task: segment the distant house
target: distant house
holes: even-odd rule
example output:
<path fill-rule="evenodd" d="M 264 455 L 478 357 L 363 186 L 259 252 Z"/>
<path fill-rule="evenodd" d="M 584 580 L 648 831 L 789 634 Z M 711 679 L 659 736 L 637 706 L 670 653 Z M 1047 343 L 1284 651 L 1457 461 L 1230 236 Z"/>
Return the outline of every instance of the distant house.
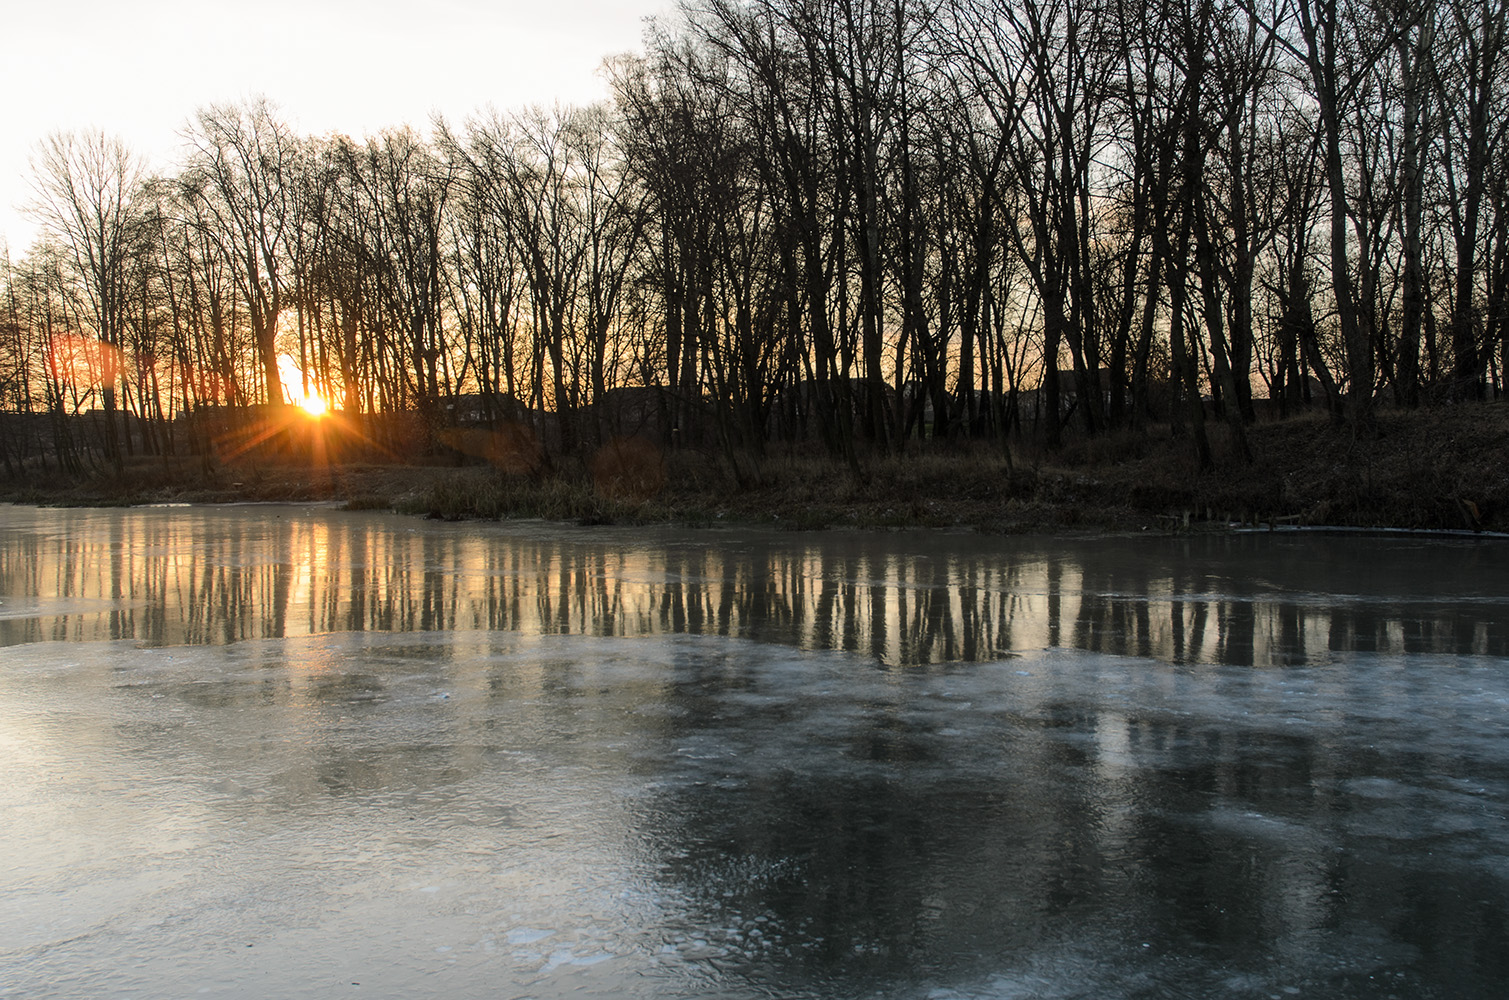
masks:
<path fill-rule="evenodd" d="M 654 440 L 664 440 L 674 424 L 675 400 L 669 390 L 661 385 L 620 387 L 607 390 L 593 408 L 596 414 L 603 437 L 642 437 Z"/>
<path fill-rule="evenodd" d="M 532 423 L 534 415 L 531 409 L 511 394 L 500 392 L 488 393 L 463 393 L 444 397 L 441 408 L 447 424 L 454 426 L 489 426 L 497 422 Z"/>
<path fill-rule="evenodd" d="M 891 422 L 902 401 L 896 390 L 883 381 L 855 377 L 845 380 L 834 379 L 823 382 L 813 379 L 805 379 L 779 389 L 772 399 L 767 418 L 768 433 L 774 438 L 793 440 L 816 437 L 821 434 L 821 420 L 827 415 L 847 417 L 856 432 L 861 427 L 873 386 L 878 386 L 882 392 L 884 419 Z M 841 404 L 847 392 L 847 411 Z"/>
<path fill-rule="evenodd" d="M 1254 397 L 1252 403 L 1255 415 L 1260 420 L 1276 420 L 1284 416 L 1315 408 L 1324 408 L 1329 401 L 1324 386 L 1316 376 L 1308 375 L 1298 384 L 1291 384 L 1285 387 L 1284 397 Z"/>

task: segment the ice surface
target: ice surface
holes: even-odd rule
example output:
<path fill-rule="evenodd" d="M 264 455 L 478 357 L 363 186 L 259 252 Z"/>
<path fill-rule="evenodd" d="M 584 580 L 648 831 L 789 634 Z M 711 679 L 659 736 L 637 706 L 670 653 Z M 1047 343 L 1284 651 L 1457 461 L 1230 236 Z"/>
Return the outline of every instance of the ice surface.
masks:
<path fill-rule="evenodd" d="M 1470 598 L 1498 585 L 1472 547 L 1408 545 L 1409 575 L 1302 572 L 1295 553 L 1248 539 L 1234 547 L 1114 541 L 1097 569 L 1093 545 L 1055 540 L 955 541 L 899 536 L 647 535 L 436 525 L 325 510 L 69 512 L 0 511 L 0 601 L 29 608 L 0 647 L 0 865 L 0 996 L 325 996 L 958 997 L 1502 997 L 1509 980 L 1502 930 L 1509 907 L 1509 687 L 1501 606 Z M 1349 538 L 1320 564 L 1361 564 Z M 830 578 L 861 581 L 863 593 L 823 592 Z M 1331 579 L 1346 596 L 1332 607 L 1315 597 Z M 419 560 L 377 568 L 395 550 Z"/>

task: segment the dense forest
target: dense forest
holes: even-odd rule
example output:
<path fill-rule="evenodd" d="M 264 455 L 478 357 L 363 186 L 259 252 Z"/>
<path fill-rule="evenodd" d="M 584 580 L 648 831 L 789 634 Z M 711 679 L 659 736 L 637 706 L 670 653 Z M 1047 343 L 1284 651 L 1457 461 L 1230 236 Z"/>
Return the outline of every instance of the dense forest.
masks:
<path fill-rule="evenodd" d="M 938 442 L 1027 435 L 1046 446 L 1127 426 L 1181 436 L 1209 462 L 1208 423 L 1221 422 L 1238 455 L 1252 420 L 1312 405 L 1365 425 L 1378 406 L 1433 407 L 1503 393 L 1509 364 L 1509 46 L 1509 0 L 688 0 L 677 17 L 650 25 L 642 52 L 606 61 L 613 99 L 592 107 L 495 111 L 362 138 L 299 135 L 267 101 L 203 106 L 187 122 L 183 160 L 160 174 L 103 131 L 49 135 L 33 155 L 39 240 L 0 271 L 0 458 L 11 473 L 33 461 L 84 470 L 137 454 L 198 453 L 214 434 L 304 398 L 321 398 L 364 436 L 404 455 L 459 443 L 459 428 L 509 428 L 557 453 L 582 452 L 615 435 L 643 434 L 664 444 L 756 455 L 775 442 L 810 442 L 841 460 Z"/>

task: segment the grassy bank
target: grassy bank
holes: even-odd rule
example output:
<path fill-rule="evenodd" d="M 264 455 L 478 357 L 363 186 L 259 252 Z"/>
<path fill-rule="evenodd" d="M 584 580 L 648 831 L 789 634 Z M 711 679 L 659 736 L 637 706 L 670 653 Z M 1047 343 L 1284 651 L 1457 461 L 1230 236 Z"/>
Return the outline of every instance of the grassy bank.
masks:
<path fill-rule="evenodd" d="M 592 523 L 768 524 L 783 527 L 962 527 L 994 532 L 1073 529 L 1176 530 L 1231 522 L 1407 528 L 1509 530 L 1509 405 L 1483 403 L 1427 412 L 1385 411 L 1366 434 L 1316 414 L 1250 428 L 1251 463 L 1236 459 L 1222 428 L 1212 428 L 1215 465 L 1200 471 L 1191 445 L 1160 428 L 1071 441 L 1056 453 L 1034 446 L 967 446 L 861 459 L 857 470 L 812 453 L 775 449 L 762 459 L 741 459 L 738 477 L 720 456 L 690 451 L 662 455 L 638 445 L 595 460 L 557 461 L 549 474 L 523 478 L 480 465 L 365 465 L 334 467 L 205 467 L 194 461 L 136 460 L 122 473 L 67 477 L 37 470 L 0 488 L 0 498 L 9 502 L 87 505 L 193 502 L 333 500 L 354 508 L 384 509 L 441 518 L 545 518 Z"/>

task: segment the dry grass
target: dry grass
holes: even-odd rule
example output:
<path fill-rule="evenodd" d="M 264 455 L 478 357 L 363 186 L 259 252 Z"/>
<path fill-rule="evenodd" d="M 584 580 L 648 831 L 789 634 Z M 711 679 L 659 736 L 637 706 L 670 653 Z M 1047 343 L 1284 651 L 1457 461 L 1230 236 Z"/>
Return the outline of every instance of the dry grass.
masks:
<path fill-rule="evenodd" d="M 1067 442 L 1057 453 L 1021 444 L 1009 456 L 996 444 L 861 457 L 856 469 L 809 450 L 740 457 L 741 490 L 725 458 L 692 450 L 665 454 L 643 441 L 616 441 L 585 460 L 536 461 L 527 447 L 500 448 L 494 439 L 477 444 L 488 460 L 505 453 L 509 461 L 459 467 L 355 465 L 323 469 L 281 467 L 204 469 L 196 461 L 138 461 L 120 476 L 100 475 L 83 480 L 35 475 L 0 491 L 0 499 L 34 503 L 112 504 L 177 501 L 345 499 L 351 509 L 391 509 L 438 518 L 543 518 L 591 523 L 754 523 L 785 527 L 972 527 L 990 531 L 1178 529 L 1233 521 L 1390 527 L 1509 529 L 1509 405 L 1494 403 L 1419 412 L 1383 411 L 1366 433 L 1315 414 L 1250 428 L 1251 464 L 1236 459 L 1223 427 L 1211 426 L 1214 468 L 1199 470 L 1192 445 L 1159 427 Z"/>

